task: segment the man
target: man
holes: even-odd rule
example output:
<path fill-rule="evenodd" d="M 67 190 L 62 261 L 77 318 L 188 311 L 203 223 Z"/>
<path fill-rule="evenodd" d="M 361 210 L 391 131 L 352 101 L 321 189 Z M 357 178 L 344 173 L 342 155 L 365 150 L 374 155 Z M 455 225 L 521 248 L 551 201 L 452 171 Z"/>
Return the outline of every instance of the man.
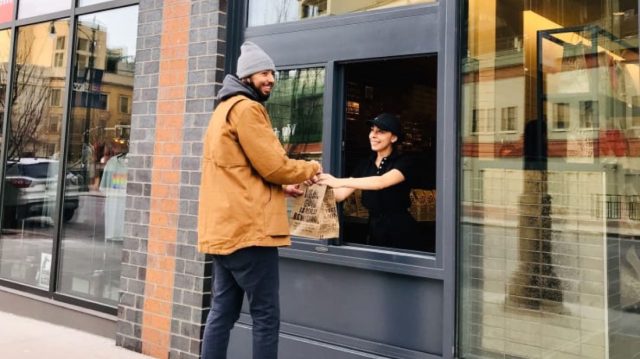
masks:
<path fill-rule="evenodd" d="M 198 225 L 199 240 L 198 245 L 201 252 L 213 254 L 214 262 L 213 298 L 203 337 L 202 358 L 207 359 L 225 358 L 231 329 L 238 318 L 245 292 L 247 296 L 253 321 L 253 357 L 262 359 L 277 358 L 279 324 L 279 296 L 278 247 L 290 245 L 288 218 L 286 211 L 285 194 L 296 196 L 302 193 L 295 185 L 305 181 L 315 182 L 322 168 L 318 162 L 289 159 L 273 131 L 269 117 L 262 103 L 267 100 L 274 85 L 275 66 L 272 60 L 259 46 L 246 41 L 241 47 L 236 76 L 227 74 L 217 98 L 220 102 L 214 112 L 204 139 Z"/>

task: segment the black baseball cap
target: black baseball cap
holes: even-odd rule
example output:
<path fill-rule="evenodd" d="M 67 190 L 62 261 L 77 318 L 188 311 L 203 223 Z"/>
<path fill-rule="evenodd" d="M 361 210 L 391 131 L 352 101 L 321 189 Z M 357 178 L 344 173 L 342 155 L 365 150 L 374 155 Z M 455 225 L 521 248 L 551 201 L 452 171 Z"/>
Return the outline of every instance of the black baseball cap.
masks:
<path fill-rule="evenodd" d="M 390 113 L 382 113 L 371 120 L 367 120 L 366 123 L 370 126 L 375 126 L 382 130 L 390 132 L 397 136 L 400 141 L 403 138 L 402 131 L 399 119 L 397 116 Z"/>

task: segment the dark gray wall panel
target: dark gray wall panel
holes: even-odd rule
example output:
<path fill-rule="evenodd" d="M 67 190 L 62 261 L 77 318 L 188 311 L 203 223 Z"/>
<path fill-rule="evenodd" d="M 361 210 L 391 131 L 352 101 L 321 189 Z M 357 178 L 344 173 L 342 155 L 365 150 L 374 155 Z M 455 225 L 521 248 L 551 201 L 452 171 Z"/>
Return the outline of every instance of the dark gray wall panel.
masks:
<path fill-rule="evenodd" d="M 307 25 L 298 31 L 284 33 L 273 36 L 279 27 L 263 27 L 255 29 L 248 29 L 245 34 L 246 38 L 257 43 L 267 51 L 278 66 L 323 63 L 329 61 L 342 61 L 437 52 L 439 46 L 438 7 L 434 6 L 410 11 L 404 9 L 390 16 L 379 18 L 375 15 L 361 14 L 339 19 L 334 22 L 320 21 L 315 27 L 311 20 L 300 22 Z"/>
<path fill-rule="evenodd" d="M 279 359 L 299 359 L 303 357 L 306 359 L 363 359 L 367 358 L 372 359 L 392 358 L 421 359 L 432 359 L 441 358 L 440 356 L 411 352 L 407 351 L 395 353 L 389 356 L 385 356 L 356 350 L 285 334 L 281 334 L 279 345 Z M 233 359 L 248 359 L 252 358 L 252 340 L 251 327 L 243 324 L 237 324 L 232 331 L 229 347 L 229 353 L 233 353 Z"/>
<path fill-rule="evenodd" d="M 281 276 L 282 332 L 389 356 L 412 352 L 442 354 L 443 301 L 442 281 L 431 279 L 317 263 L 281 258 Z M 249 315 L 242 315 L 241 322 L 250 323 Z"/>

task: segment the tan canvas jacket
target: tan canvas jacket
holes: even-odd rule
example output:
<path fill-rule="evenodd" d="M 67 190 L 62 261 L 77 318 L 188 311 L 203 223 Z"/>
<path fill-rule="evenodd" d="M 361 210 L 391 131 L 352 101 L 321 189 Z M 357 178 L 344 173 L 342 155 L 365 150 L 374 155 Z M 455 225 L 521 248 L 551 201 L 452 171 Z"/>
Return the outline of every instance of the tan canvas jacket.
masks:
<path fill-rule="evenodd" d="M 284 246 L 290 244 L 289 229 L 285 198 L 282 185 L 300 183 L 308 179 L 320 170 L 318 165 L 305 161 L 289 159 L 272 129 L 271 122 L 265 108 L 259 103 L 241 95 L 236 95 L 220 103 L 212 115 L 204 140 L 198 220 L 198 247 L 201 252 L 215 254 L 229 254 L 241 248 L 252 246 Z"/>

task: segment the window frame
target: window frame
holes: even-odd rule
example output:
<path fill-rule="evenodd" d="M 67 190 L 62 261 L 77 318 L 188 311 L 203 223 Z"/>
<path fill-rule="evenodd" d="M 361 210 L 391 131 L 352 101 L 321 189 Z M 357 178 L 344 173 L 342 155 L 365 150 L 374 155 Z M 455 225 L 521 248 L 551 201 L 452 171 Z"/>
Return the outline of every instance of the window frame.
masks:
<path fill-rule="evenodd" d="M 340 65 L 355 61 L 372 61 L 377 59 L 410 56 L 438 55 L 438 69 L 448 67 L 449 76 L 456 76 L 453 57 L 447 64 L 443 55 L 445 43 L 449 43 L 449 53 L 454 52 L 455 36 L 428 39 L 419 45 L 412 44 L 408 48 L 390 46 L 385 48 L 373 47 L 361 42 L 358 51 L 342 48 L 333 53 L 322 46 L 316 46 L 308 51 L 300 51 L 295 41 L 287 41 L 289 48 L 273 50 L 278 44 L 268 39 L 283 36 L 290 40 L 289 34 L 309 32 L 313 36 L 319 36 L 321 43 L 342 35 L 331 34 L 342 26 L 349 25 L 364 26 L 385 21 L 384 26 L 396 27 L 399 22 L 415 31 L 438 32 L 438 28 L 454 23 L 442 20 L 447 16 L 455 18 L 455 13 L 443 11 L 444 7 L 452 11 L 454 4 L 442 1 L 433 3 L 415 5 L 328 17 L 322 17 L 287 23 L 247 27 L 247 0 L 235 4 L 229 3 L 231 17 L 227 35 L 230 52 L 226 58 L 225 71 L 233 74 L 240 45 L 245 38 L 260 44 L 273 58 L 278 70 L 295 67 L 310 67 L 319 63 L 325 63 L 325 89 L 323 112 L 323 166 L 326 172 L 337 173 L 340 168 L 341 134 L 344 103 L 342 85 L 345 76 Z M 445 175 L 442 170 L 444 151 L 453 165 L 456 151 L 455 143 L 449 143 L 450 147 L 446 152 L 437 144 L 436 175 L 436 252 L 432 254 L 381 248 L 363 248 L 352 245 L 341 245 L 341 240 L 313 240 L 294 238 L 291 248 L 283 249 L 280 254 L 286 257 L 300 258 L 361 268 L 376 268 L 382 271 L 401 273 L 428 278 L 444 279 L 443 264 L 449 245 L 453 245 L 456 231 L 453 216 L 445 217 L 444 212 L 454 210 L 444 207 L 445 196 L 455 196 L 455 183 L 447 183 L 453 187 L 445 189 Z M 438 93 L 438 107 L 437 134 L 438 138 L 455 128 L 455 124 L 443 124 L 443 103 L 444 76 L 439 74 L 437 83 Z M 451 228 L 445 242 L 443 231 L 445 227 Z M 240 11 L 234 12 L 233 6 L 245 7 Z M 450 171 L 455 173 L 455 167 L 450 167 Z M 237 17 L 238 12 L 245 15 Z M 450 133 L 452 139 L 456 132 Z M 452 198 L 449 203 L 455 204 Z M 448 110 L 458 111 L 454 108 Z"/>

